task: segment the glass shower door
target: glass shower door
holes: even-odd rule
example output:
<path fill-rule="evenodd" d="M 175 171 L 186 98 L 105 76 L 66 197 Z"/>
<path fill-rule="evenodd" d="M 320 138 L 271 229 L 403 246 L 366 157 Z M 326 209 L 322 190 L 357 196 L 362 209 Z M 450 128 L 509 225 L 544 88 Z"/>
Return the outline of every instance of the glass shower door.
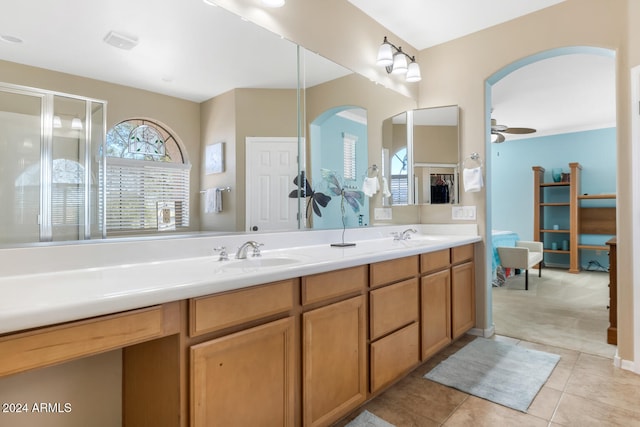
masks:
<path fill-rule="evenodd" d="M 0 168 L 3 178 L 0 182 L 0 244 L 14 244 L 40 241 L 41 195 L 41 169 L 40 165 L 44 136 L 43 114 L 44 98 L 41 94 L 15 90 L 17 91 L 0 91 Z"/>
<path fill-rule="evenodd" d="M 85 160 L 86 154 L 86 126 L 86 101 L 55 95 L 54 100 L 54 120 L 51 156 L 51 220 L 52 240 L 59 241 L 84 239 L 85 211 L 85 186 L 87 179 Z"/>
<path fill-rule="evenodd" d="M 105 130 L 106 107 L 104 102 L 8 85 L 0 85 L 0 169 L 2 176 L 0 183 L 0 245 L 7 245 L 48 241 L 80 240 L 105 237 L 103 222 L 102 167 L 103 159 L 102 152 Z"/>

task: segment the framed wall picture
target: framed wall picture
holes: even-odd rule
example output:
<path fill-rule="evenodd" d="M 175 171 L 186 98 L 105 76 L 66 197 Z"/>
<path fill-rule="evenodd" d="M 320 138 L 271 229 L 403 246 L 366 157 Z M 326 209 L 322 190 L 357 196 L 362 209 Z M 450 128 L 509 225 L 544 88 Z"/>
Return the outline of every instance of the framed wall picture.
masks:
<path fill-rule="evenodd" d="M 205 170 L 206 174 L 220 173 L 224 172 L 224 142 L 220 142 L 206 146 L 205 159 Z"/>

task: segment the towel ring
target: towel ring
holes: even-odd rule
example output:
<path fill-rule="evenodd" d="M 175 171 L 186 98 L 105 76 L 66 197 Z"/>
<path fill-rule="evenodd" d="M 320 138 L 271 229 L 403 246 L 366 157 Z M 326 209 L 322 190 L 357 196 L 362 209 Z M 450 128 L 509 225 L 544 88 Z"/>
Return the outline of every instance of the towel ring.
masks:
<path fill-rule="evenodd" d="M 483 166 L 483 162 L 478 153 L 474 152 L 468 156 L 463 160 L 463 168 L 466 168 L 466 161 L 469 160 L 475 161 L 479 166 L 481 169 Z"/>
<path fill-rule="evenodd" d="M 375 164 L 374 164 L 368 168 L 367 171 L 367 177 L 369 177 L 369 173 L 371 172 L 372 173 L 374 177 L 378 175 L 378 166 Z"/>

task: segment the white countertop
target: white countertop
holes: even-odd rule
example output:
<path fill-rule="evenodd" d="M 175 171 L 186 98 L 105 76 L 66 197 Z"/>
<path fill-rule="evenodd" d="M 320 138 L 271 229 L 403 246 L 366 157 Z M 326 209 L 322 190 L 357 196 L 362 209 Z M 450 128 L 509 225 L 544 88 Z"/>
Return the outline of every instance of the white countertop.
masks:
<path fill-rule="evenodd" d="M 300 245 L 300 236 L 287 233 L 258 235 L 253 234 L 209 237 L 205 242 L 193 240 L 192 245 L 202 245 L 212 248 L 226 241 L 236 244 L 249 240 L 266 241 L 261 258 L 252 259 L 250 248 L 247 261 L 233 260 L 235 250 L 229 245 L 231 261 L 218 261 L 218 256 L 211 254 L 170 259 L 131 255 L 130 242 L 112 244 L 107 248 L 73 247 L 85 255 L 76 254 L 76 258 L 85 256 L 86 268 L 72 268 L 63 270 L 28 268 L 29 259 L 24 259 L 25 267 L 22 271 L 36 271 L 30 274 L 0 274 L 0 334 L 128 310 L 302 276 L 423 253 L 481 241 L 477 234 L 425 234 L 433 229 L 418 225 L 420 233 L 405 241 L 394 241 L 389 234 L 391 230 L 405 230 L 408 226 L 375 228 L 369 233 L 353 233 L 355 246 L 342 248 L 330 246 L 326 241 L 336 241 L 336 233 L 303 234 L 303 240 L 309 243 Z M 113 265 L 106 261 L 94 259 L 96 251 L 109 252 L 106 250 L 127 254 L 132 262 Z M 188 243 L 169 240 L 150 242 L 145 246 L 135 246 L 135 251 L 159 246 L 179 247 Z M 57 251 L 53 248 L 45 252 L 50 256 L 54 254 L 68 256 L 70 249 Z M 273 262 L 279 265 L 253 267 L 262 262 Z M 23 259 L 30 252 L 21 250 L 17 259 Z M 33 250 L 34 258 L 46 256 Z M 445 227 L 442 232 L 452 232 L 452 227 Z M 293 243 L 298 246 L 286 246 Z"/>

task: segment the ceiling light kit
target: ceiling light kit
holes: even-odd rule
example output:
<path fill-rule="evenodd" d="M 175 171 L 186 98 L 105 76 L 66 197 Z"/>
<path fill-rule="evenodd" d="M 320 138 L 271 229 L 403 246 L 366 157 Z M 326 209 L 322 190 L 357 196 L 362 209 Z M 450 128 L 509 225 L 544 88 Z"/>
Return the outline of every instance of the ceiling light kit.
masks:
<path fill-rule="evenodd" d="M 387 73 L 394 74 L 405 74 L 405 78 L 407 82 L 417 82 L 421 80 L 421 75 L 420 68 L 417 62 L 415 62 L 415 56 L 410 56 L 404 52 L 403 52 L 401 47 L 397 47 L 388 41 L 385 35 L 383 42 L 379 48 L 376 65 L 385 67 Z"/>

